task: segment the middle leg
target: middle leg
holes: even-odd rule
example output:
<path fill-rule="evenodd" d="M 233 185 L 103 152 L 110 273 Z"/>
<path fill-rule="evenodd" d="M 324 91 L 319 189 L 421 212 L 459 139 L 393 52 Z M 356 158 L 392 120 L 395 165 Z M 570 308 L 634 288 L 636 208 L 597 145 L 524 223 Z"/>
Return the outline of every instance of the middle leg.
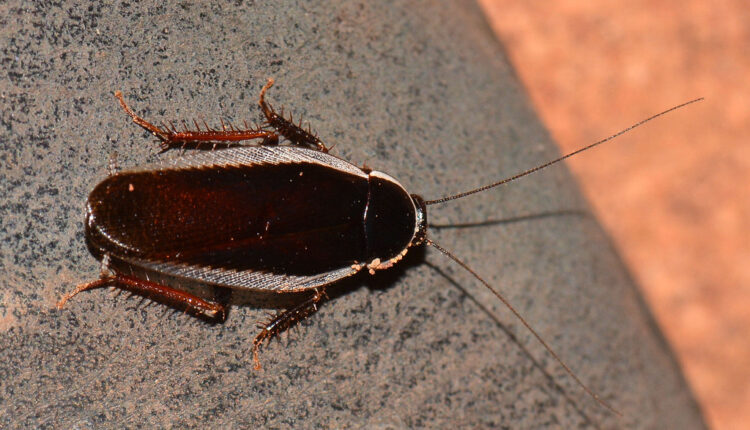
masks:
<path fill-rule="evenodd" d="M 270 104 L 265 101 L 265 94 L 269 88 L 273 87 L 274 81 L 271 77 L 261 91 L 259 99 L 259 104 L 266 118 L 267 124 L 288 140 L 295 145 L 316 149 L 322 152 L 328 152 L 329 150 L 317 136 L 309 129 L 302 129 L 301 124 L 295 124 L 291 118 L 289 119 L 284 118 L 282 108 L 282 114 L 277 113 Z"/>
<path fill-rule="evenodd" d="M 253 342 L 253 358 L 255 365 L 255 370 L 260 370 L 261 366 L 259 358 L 259 352 L 264 342 L 270 340 L 318 310 L 318 303 L 326 297 L 323 287 L 315 290 L 313 296 L 299 304 L 278 314 L 268 322 L 261 325 L 262 329 Z"/>

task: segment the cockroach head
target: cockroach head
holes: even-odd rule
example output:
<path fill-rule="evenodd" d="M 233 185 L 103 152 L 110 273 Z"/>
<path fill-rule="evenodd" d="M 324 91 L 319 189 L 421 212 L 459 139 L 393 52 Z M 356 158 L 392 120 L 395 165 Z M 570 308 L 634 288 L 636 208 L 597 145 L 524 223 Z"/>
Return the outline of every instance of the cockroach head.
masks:
<path fill-rule="evenodd" d="M 422 197 L 416 194 L 411 194 L 411 198 L 412 198 L 416 208 L 416 232 L 409 246 L 412 247 L 421 245 L 426 240 L 427 226 L 426 202 Z"/>

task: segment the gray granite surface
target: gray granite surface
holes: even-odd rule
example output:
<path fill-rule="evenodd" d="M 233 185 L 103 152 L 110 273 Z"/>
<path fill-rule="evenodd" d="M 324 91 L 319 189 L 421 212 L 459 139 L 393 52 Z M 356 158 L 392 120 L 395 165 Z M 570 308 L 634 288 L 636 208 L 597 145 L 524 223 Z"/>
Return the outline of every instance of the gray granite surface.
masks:
<path fill-rule="evenodd" d="M 556 151 L 476 5 L 467 1 L 307 1 L 205 2 L 180 1 L 92 3 L 7 0 L 0 6 L 0 428 L 455 428 L 704 428 L 700 413 L 672 357 L 627 272 L 563 166 L 554 167 L 497 190 L 429 209 L 434 238 L 469 263 L 507 296 L 591 388 L 625 414 L 619 419 L 593 402 L 494 297 L 466 273 L 434 250 L 411 252 L 399 267 L 373 277 L 359 276 L 337 285 L 319 313 L 263 352 L 264 370 L 253 371 L 250 351 L 256 321 L 281 304 L 242 295 L 224 325 L 212 325 L 101 290 L 79 295 L 61 312 L 53 308 L 57 299 L 78 283 L 97 278 L 98 264 L 85 247 L 82 221 L 87 194 L 106 174 L 111 153 L 125 167 L 180 154 L 160 154 L 152 138 L 129 122 L 112 95 L 119 88 L 137 111 L 151 119 L 259 120 L 255 98 L 268 76 L 278 80 L 269 98 L 310 122 L 340 157 L 387 172 L 400 180 L 410 191 L 432 198 L 489 182 L 556 157 Z M 484 220 L 499 222 L 459 226 Z"/>

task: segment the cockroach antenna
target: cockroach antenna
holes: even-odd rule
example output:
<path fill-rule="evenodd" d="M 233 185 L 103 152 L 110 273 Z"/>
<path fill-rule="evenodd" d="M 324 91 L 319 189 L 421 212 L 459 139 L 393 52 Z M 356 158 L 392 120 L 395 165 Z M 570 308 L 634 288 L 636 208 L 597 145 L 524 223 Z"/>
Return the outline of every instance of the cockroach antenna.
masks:
<path fill-rule="evenodd" d="M 503 185 L 548 167 L 580 153 L 612 140 L 642 125 L 668 113 L 684 107 L 691 104 L 704 100 L 702 97 L 678 105 L 661 112 L 653 115 L 626 128 L 610 136 L 555 159 L 540 165 L 499 181 L 457 194 L 432 200 L 425 200 L 425 205 L 432 205 L 458 199 Z"/>
<path fill-rule="evenodd" d="M 426 244 L 432 246 L 462 267 L 474 277 L 497 297 L 531 333 L 549 353 L 575 381 L 580 387 L 598 403 L 618 416 L 623 417 L 622 413 L 610 405 L 580 380 L 578 376 L 573 371 L 532 327 L 506 298 L 469 266 L 452 253 L 441 246 L 431 239 L 426 239 Z"/>
<path fill-rule="evenodd" d="M 509 301 L 466 263 L 431 239 L 426 237 L 425 243 L 433 247 L 452 260 L 468 272 L 495 295 L 514 315 L 563 368 L 567 374 L 571 376 L 579 386 L 599 404 L 617 415 L 622 416 L 621 412 L 611 406 L 582 382 L 572 370 L 531 326 Z M 616 138 L 648 122 L 668 113 L 686 106 L 703 100 L 703 98 L 697 98 L 653 115 L 626 128 L 610 136 L 553 160 L 496 182 L 467 191 L 433 200 L 424 201 L 425 205 L 433 205 L 458 199 L 503 185 L 543 169 Z"/>

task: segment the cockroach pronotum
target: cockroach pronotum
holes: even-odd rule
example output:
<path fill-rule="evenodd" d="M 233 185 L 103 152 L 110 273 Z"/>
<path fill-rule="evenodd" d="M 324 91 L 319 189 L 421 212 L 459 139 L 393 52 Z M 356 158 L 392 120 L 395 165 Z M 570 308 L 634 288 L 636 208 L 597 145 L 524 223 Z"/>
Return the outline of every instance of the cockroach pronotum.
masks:
<path fill-rule="evenodd" d="M 280 293 L 310 291 L 312 296 L 273 317 L 253 340 L 253 357 L 256 369 L 260 369 L 259 352 L 265 342 L 316 311 L 328 285 L 366 269 L 371 274 L 397 264 L 413 246 L 430 245 L 457 263 L 491 291 L 523 324 L 585 392 L 607 409 L 620 414 L 587 387 L 508 301 L 469 266 L 427 236 L 427 206 L 457 199 L 508 183 L 608 141 L 659 116 L 702 99 L 689 101 L 647 118 L 611 136 L 514 176 L 462 193 L 431 200 L 410 193 L 392 176 L 366 167 L 360 168 L 329 153 L 329 149 L 315 134 L 280 114 L 264 99 L 273 82 L 271 78 L 260 92 L 259 104 L 266 121 L 262 126 L 237 128 L 223 124 L 221 129 L 201 128 L 178 130 L 173 124 L 157 126 L 141 118 L 127 106 L 120 91 L 114 94 L 133 121 L 159 138 L 163 149 L 212 147 L 210 151 L 197 151 L 185 156 L 112 174 L 96 186 L 88 198 L 86 212 L 86 237 L 91 250 L 102 262 L 102 275 L 98 280 L 79 285 L 57 303 L 58 309 L 79 292 L 112 285 L 223 322 L 228 306 L 154 281 L 134 270 L 127 274 L 121 267 L 129 267 L 213 286 Z M 260 142 L 254 145 L 240 144 L 249 141 Z M 288 144 L 278 145 L 281 136 Z"/>

